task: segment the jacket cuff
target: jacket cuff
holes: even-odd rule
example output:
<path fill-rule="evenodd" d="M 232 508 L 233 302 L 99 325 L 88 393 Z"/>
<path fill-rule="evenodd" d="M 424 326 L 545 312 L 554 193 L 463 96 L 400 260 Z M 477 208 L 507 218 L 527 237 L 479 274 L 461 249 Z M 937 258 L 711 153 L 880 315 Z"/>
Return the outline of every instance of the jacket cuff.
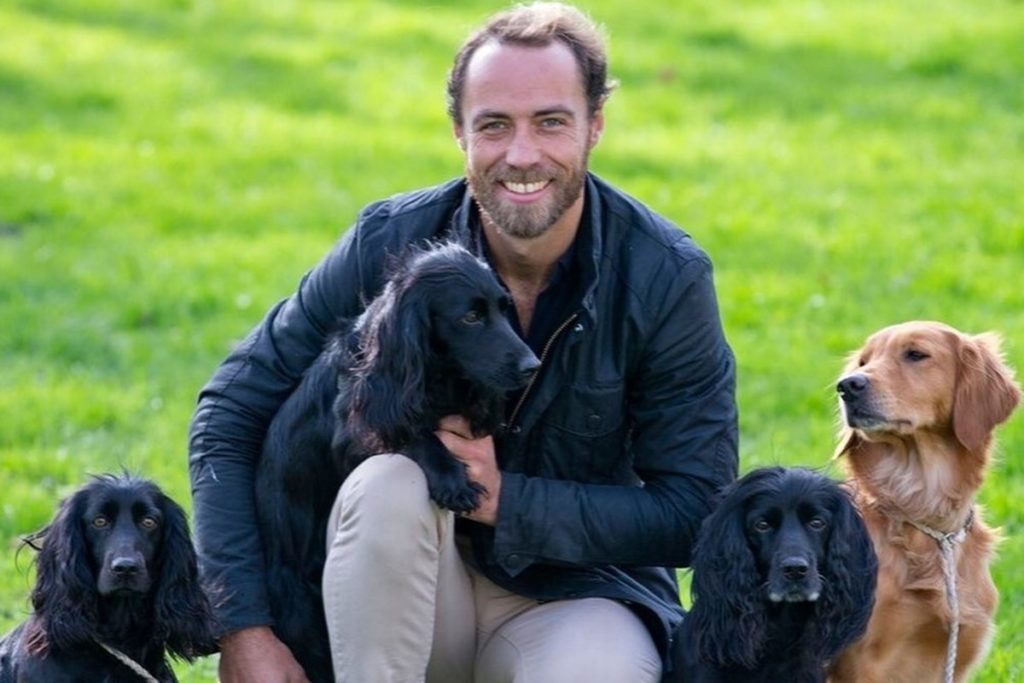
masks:
<path fill-rule="evenodd" d="M 218 639 L 228 634 L 245 628 L 257 626 L 272 626 L 275 622 L 266 606 L 266 596 L 264 586 L 259 582 L 238 582 L 225 589 L 211 591 L 210 597 L 215 619 L 215 634 Z"/>
<path fill-rule="evenodd" d="M 524 539 L 528 534 L 528 530 L 523 528 L 526 518 L 518 513 L 522 508 L 522 501 L 527 480 L 525 475 L 516 473 L 502 472 L 501 490 L 494 536 L 494 557 L 499 566 L 513 577 L 519 574 L 533 563 L 535 559 L 532 553 L 524 552 Z"/>

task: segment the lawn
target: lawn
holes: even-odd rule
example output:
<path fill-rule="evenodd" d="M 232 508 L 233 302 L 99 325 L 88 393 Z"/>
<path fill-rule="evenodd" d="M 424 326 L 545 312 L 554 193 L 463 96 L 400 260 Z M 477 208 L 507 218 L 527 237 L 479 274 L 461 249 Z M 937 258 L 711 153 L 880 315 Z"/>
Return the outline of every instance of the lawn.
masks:
<path fill-rule="evenodd" d="M 31 578 L 31 552 L 16 553 L 18 537 L 46 523 L 59 499 L 92 473 L 127 467 L 153 477 L 187 507 L 186 429 L 198 390 L 228 351 L 334 242 L 366 202 L 456 176 L 463 166 L 444 113 L 443 83 L 451 57 L 468 30 L 499 5 L 485 2 L 321 1 L 258 3 L 198 0 L 5 0 L 0 8 L 0 632 L 25 617 Z M 607 107 L 607 130 L 591 164 L 597 172 L 687 228 L 713 256 L 726 331 L 738 357 L 742 470 L 773 462 L 828 467 L 837 424 L 833 384 L 846 354 L 874 329 L 909 318 L 940 319 L 968 331 L 999 330 L 1011 365 L 1024 369 L 1024 3 L 1008 0 L 676 2 L 659 11 L 619 0 L 583 3 L 610 31 L 613 75 L 622 82 Z M 1005 531 L 994 576 L 1002 594 L 998 638 L 977 682 L 1024 681 L 1024 483 L 1024 419 L 1018 414 L 999 434 L 998 457 L 981 496 L 988 520 Z M 184 681 L 213 681 L 215 663 L 178 668 Z"/>

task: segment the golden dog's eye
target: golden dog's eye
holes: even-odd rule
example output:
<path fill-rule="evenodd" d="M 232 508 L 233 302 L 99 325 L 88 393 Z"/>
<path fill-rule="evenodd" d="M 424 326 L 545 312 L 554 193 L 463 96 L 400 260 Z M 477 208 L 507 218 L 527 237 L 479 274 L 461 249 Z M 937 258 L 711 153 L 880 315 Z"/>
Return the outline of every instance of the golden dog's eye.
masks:
<path fill-rule="evenodd" d="M 920 351 L 916 349 L 909 349 L 903 354 L 907 361 L 914 362 L 919 362 L 924 360 L 930 357 L 930 355 L 924 352 Z"/>
<path fill-rule="evenodd" d="M 141 520 L 140 524 L 144 529 L 149 530 L 155 529 L 157 526 L 157 521 L 152 517 L 147 516 Z"/>
<path fill-rule="evenodd" d="M 106 528 L 109 524 L 109 520 L 103 516 L 99 516 L 94 518 L 91 523 L 94 528 L 101 529 Z"/>

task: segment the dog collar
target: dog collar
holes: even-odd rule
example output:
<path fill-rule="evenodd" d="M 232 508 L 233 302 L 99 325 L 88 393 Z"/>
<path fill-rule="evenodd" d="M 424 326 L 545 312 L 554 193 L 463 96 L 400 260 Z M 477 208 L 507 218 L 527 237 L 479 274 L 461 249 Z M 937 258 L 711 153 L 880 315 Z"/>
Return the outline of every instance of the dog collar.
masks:
<path fill-rule="evenodd" d="M 942 547 L 946 544 L 955 546 L 963 542 L 973 525 L 975 514 L 974 508 L 972 507 L 963 525 L 959 530 L 952 532 L 944 533 L 926 525 L 912 520 L 907 520 L 910 524 L 930 537 L 938 543 Z"/>
<path fill-rule="evenodd" d="M 142 679 L 148 683 L 159 683 L 159 681 L 137 662 L 127 655 L 119 650 L 108 645 L 97 639 L 94 641 L 103 649 L 125 666 L 130 669 Z"/>
<path fill-rule="evenodd" d="M 974 522 L 975 511 L 972 507 L 964 524 L 959 530 L 949 533 L 943 533 L 925 525 L 910 520 L 912 525 L 935 540 L 940 549 L 947 601 L 950 607 L 951 617 L 948 634 L 947 651 L 944 674 L 944 683 L 953 683 L 958 645 L 958 635 L 960 623 L 960 610 L 955 561 L 955 547 L 964 541 Z"/>

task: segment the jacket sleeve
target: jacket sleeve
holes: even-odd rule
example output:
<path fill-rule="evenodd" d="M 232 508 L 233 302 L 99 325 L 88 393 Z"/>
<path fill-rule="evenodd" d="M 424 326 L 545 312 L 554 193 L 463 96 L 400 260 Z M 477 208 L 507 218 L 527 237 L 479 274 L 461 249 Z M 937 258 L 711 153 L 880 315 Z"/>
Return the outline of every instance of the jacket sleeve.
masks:
<path fill-rule="evenodd" d="M 734 358 L 724 336 L 718 310 L 710 261 L 702 253 L 679 268 L 660 272 L 659 300 L 647 305 L 653 319 L 640 346 L 636 369 L 628 379 L 628 418 L 633 427 L 630 451 L 635 471 L 643 486 L 591 484 L 504 473 L 495 534 L 495 560 L 513 576 L 534 563 L 688 566 L 696 535 L 718 489 L 736 477 L 738 438 Z"/>
<path fill-rule="evenodd" d="M 306 273 L 293 296 L 274 306 L 247 338 L 231 353 L 200 392 L 189 435 L 189 465 L 194 511 L 194 526 L 204 584 L 210 590 L 222 634 L 245 627 L 273 623 L 267 603 L 261 541 L 257 526 L 253 486 L 257 464 L 269 422 L 320 352 L 330 331 L 344 318 L 355 315 L 361 308 L 361 225 L 380 216 L 381 208 L 369 207 L 356 225 L 313 270 Z"/>

